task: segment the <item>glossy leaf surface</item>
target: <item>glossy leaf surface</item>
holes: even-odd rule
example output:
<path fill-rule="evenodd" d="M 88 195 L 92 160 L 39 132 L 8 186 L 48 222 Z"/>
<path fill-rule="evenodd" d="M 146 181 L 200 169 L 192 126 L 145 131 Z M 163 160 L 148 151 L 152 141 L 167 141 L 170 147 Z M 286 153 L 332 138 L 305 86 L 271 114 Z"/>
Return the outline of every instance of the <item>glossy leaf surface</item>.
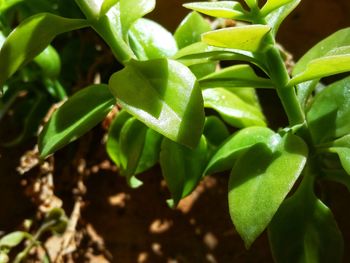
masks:
<path fill-rule="evenodd" d="M 243 100 L 233 92 L 227 89 L 221 88 L 211 88 L 203 90 L 204 106 L 216 110 L 226 122 L 235 127 L 241 128 L 251 126 L 266 126 L 265 119 L 262 113 L 258 107 L 249 104 Z"/>
<path fill-rule="evenodd" d="M 218 47 L 229 48 L 247 51 L 254 52 L 258 52 L 265 35 L 270 31 L 270 27 L 265 25 L 252 25 L 248 26 L 244 26 L 221 29 L 202 34 L 202 41 L 210 45 Z"/>
<path fill-rule="evenodd" d="M 49 45 L 37 56 L 34 58 L 34 62 L 41 68 L 44 75 L 45 76 L 49 78 L 56 78 L 59 76 L 61 68 L 61 63 L 59 55 L 55 49 L 50 45 Z"/>
<path fill-rule="evenodd" d="M 190 149 L 167 139 L 164 139 L 161 146 L 160 163 L 163 175 L 166 181 L 172 197 L 175 206 L 182 198 L 183 198 L 191 193 L 197 185 L 201 178 L 205 166 L 207 145 L 205 138 L 203 136 L 195 149 Z"/>
<path fill-rule="evenodd" d="M 292 134 L 286 134 L 283 138 L 276 134 L 269 144 L 256 144 L 245 152 L 236 162 L 231 172 L 229 183 L 229 207 L 231 218 L 238 232 L 243 239 L 247 248 L 251 246 L 254 241 L 265 229 L 268 225 L 281 204 L 291 189 L 301 173 L 306 162 L 308 149 L 306 145 L 302 139 Z"/>
<path fill-rule="evenodd" d="M 174 36 L 178 46 L 178 48 L 182 48 L 194 43 L 202 41 L 201 40 L 201 34 L 207 32 L 211 30 L 211 27 L 208 21 L 205 20 L 201 15 L 196 12 L 191 12 L 191 13 L 187 15 L 175 31 Z"/>
<path fill-rule="evenodd" d="M 255 145 L 259 143 L 264 144 L 272 144 L 275 134 L 272 130 L 264 127 L 248 127 L 237 132 L 229 137 L 220 147 L 211 159 L 208 164 L 205 170 L 205 174 L 210 174 L 220 172 L 227 170 L 231 170 L 233 166 L 236 159 L 246 150 Z"/>
<path fill-rule="evenodd" d="M 350 77 L 347 77 L 328 86 L 316 96 L 306 116 L 309 124 L 309 128 L 315 143 L 331 141 L 336 138 L 338 138 L 350 133 L 350 124 L 349 120 L 350 114 Z"/>
<path fill-rule="evenodd" d="M 109 90 L 107 85 L 99 84 L 101 85 L 92 85 L 83 89 L 72 96 L 56 111 L 52 115 L 50 119 L 39 136 L 39 143 L 38 141 L 40 156 L 45 157 L 78 138 L 102 121 L 115 104 L 115 100 Z"/>
<path fill-rule="evenodd" d="M 282 6 L 269 13 L 265 18 L 267 22 L 267 23 L 271 28 L 273 36 L 274 35 L 276 35 L 280 25 L 287 16 L 298 6 L 301 1 L 302 0 L 294 0 L 290 3 Z"/>
<path fill-rule="evenodd" d="M 336 153 L 338 155 L 342 166 L 348 175 L 350 175 L 350 135 L 348 134 L 338 139 L 331 143 L 331 147 L 329 147 L 329 151 L 332 152 Z"/>
<path fill-rule="evenodd" d="M 350 71 L 350 46 L 346 46 L 348 47 L 343 47 L 334 49 L 329 52 L 322 57 L 312 60 L 308 63 L 304 71 L 298 74 L 291 79 L 289 85 L 293 86 L 299 83 L 304 82 L 309 80 L 318 79 L 332 75 L 345 72 Z"/>
<path fill-rule="evenodd" d="M 324 57 L 333 50 L 341 49 L 343 47 L 350 46 L 350 28 L 346 28 L 338 31 L 334 33 L 318 43 L 313 47 L 301 58 L 299 60 L 296 64 L 293 70 L 293 74 L 294 76 L 299 74 L 306 70 L 309 63 L 314 60 Z"/>
<path fill-rule="evenodd" d="M 191 147 L 196 147 L 198 143 L 203 130 L 204 120 L 203 100 L 201 93 L 194 76 L 188 68 L 178 62 L 165 59 L 161 59 L 143 62 L 133 61 L 126 66 L 126 68 L 112 75 L 109 85 L 112 92 L 118 99 L 123 108 L 151 128 L 172 140 Z"/>
<path fill-rule="evenodd" d="M 229 87 L 233 88 L 238 87 L 264 87 L 262 88 L 270 87 L 273 85 L 270 80 L 263 78 L 257 76 L 252 68 L 248 65 L 234 65 L 213 73 L 204 77 L 199 80 L 200 86 L 205 88 L 208 87 Z"/>
<path fill-rule="evenodd" d="M 262 8 L 261 10 L 261 14 L 264 16 L 265 16 L 270 13 L 276 9 L 277 9 L 284 5 L 289 4 L 287 3 L 294 1 L 292 0 L 268 0 Z"/>
<path fill-rule="evenodd" d="M 145 15 L 150 12 L 155 8 L 155 4 L 156 4 L 155 0 L 119 0 L 120 8 L 120 18 L 122 26 L 122 32 L 125 37 L 132 24 Z"/>
<path fill-rule="evenodd" d="M 143 60 L 165 58 L 173 56 L 177 51 L 177 45 L 174 38 L 171 33 L 157 23 L 147 19 L 142 18 L 137 21 L 132 27 L 129 32 L 129 41 L 132 48 L 138 59 Z"/>
<path fill-rule="evenodd" d="M 244 19 L 245 17 L 245 11 L 242 7 L 240 3 L 236 1 L 220 1 L 218 2 L 200 2 L 188 3 L 184 4 L 184 7 L 200 12 L 207 15 L 219 18 L 240 19 Z"/>
<path fill-rule="evenodd" d="M 275 260 L 279 263 L 298 263 L 311 262 L 324 263 L 333 262 L 338 263 L 342 262 L 343 248 L 343 239 L 330 209 L 319 200 L 313 193 L 313 185 L 306 188 L 302 187 L 291 197 L 287 199 L 281 206 L 271 223 L 269 227 L 269 238 Z"/>
<path fill-rule="evenodd" d="M 115 5 L 120 1 L 118 0 L 104 0 L 101 6 L 100 11 L 100 16 L 104 15 Z"/>
<path fill-rule="evenodd" d="M 87 26 L 87 22 L 85 20 L 77 19 L 69 19 L 47 13 L 42 13 L 31 17 L 22 22 L 7 38 L 0 51 L 0 86 L 22 66 L 33 59 L 33 58 L 41 53 L 50 43 L 56 35 L 69 31 L 81 28 Z"/>

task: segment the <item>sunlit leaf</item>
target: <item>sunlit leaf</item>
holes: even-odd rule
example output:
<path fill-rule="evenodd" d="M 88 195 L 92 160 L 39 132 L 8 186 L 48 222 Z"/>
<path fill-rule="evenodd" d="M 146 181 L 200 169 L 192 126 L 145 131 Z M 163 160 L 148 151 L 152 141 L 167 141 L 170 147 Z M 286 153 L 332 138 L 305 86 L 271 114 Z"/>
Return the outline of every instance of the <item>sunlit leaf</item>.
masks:
<path fill-rule="evenodd" d="M 344 248 L 343 239 L 330 209 L 319 200 L 313 193 L 313 183 L 306 185 L 304 181 L 296 193 L 291 197 L 284 201 L 272 221 L 268 229 L 270 243 L 272 248 L 273 255 L 276 262 L 283 263 L 308 262 L 326 263 L 331 262 L 339 263 L 343 262 L 342 257 Z"/>
<path fill-rule="evenodd" d="M 198 143 L 203 130 L 204 118 L 203 99 L 195 78 L 189 69 L 180 63 L 172 60 L 163 59 L 144 61 L 132 61 L 122 70 L 112 75 L 109 85 L 112 93 L 116 96 L 123 108 L 151 128 L 172 140 L 190 147 L 196 147 Z"/>
<path fill-rule="evenodd" d="M 24 239 L 29 238 L 32 236 L 28 233 L 21 231 L 16 231 L 2 237 L 0 240 L 0 248 L 4 248 L 3 247 L 7 248 L 11 248 L 16 246 L 20 244 Z"/>
<path fill-rule="evenodd" d="M 200 12 L 207 15 L 219 18 L 240 19 L 246 20 L 246 16 L 245 15 L 246 11 L 244 10 L 239 2 L 235 1 L 220 1 L 216 2 L 200 2 L 188 3 L 184 4 L 184 7 Z"/>
<path fill-rule="evenodd" d="M 203 136 L 195 149 L 190 149 L 167 139 L 164 139 L 162 143 L 160 157 L 160 163 L 163 175 L 166 181 L 172 197 L 175 206 L 182 198 L 183 198 L 190 194 L 194 189 L 196 187 L 202 176 L 206 161 L 206 154 L 207 144 L 205 139 Z"/>
<path fill-rule="evenodd" d="M 303 140 L 296 136 L 289 133 L 282 137 L 277 134 L 273 137 L 269 144 L 258 143 L 253 146 L 237 159 L 231 173 L 229 184 L 229 207 L 231 218 L 238 232 L 243 239 L 247 248 L 249 248 L 256 238 L 263 232 L 270 222 L 281 204 L 291 189 L 301 173 L 306 162 L 308 151 L 307 147 Z"/>
<path fill-rule="evenodd" d="M 253 52 L 259 51 L 262 42 L 267 33 L 270 31 L 270 27 L 265 25 L 248 25 L 250 26 L 245 26 L 226 28 L 213 31 L 206 33 L 202 34 L 202 41 L 210 45 L 218 47 L 228 48 L 241 50 Z"/>
<path fill-rule="evenodd" d="M 204 90 L 203 89 L 204 106 L 216 110 L 226 122 L 235 127 L 241 128 L 251 126 L 266 126 L 266 124 L 264 116 L 258 107 L 249 104 L 243 100 L 237 95 L 229 90 L 224 88 L 209 88 Z"/>
<path fill-rule="evenodd" d="M 264 6 L 262 7 L 261 12 L 262 15 L 265 16 L 270 13 L 276 9 L 289 3 L 293 1 L 294 0 L 268 0 Z"/>
<path fill-rule="evenodd" d="M 284 5 L 274 10 L 268 14 L 265 18 L 268 24 L 271 28 L 272 34 L 275 35 L 276 35 L 280 25 L 287 16 L 298 6 L 301 1 L 302 0 L 293 0 L 292 2 L 286 5 Z"/>
<path fill-rule="evenodd" d="M 145 60 L 161 58 L 165 58 L 173 56 L 177 51 L 177 45 L 174 38 L 171 33 L 161 26 L 154 21 L 142 18 L 137 21 L 131 28 L 129 32 L 129 41 L 132 48 L 137 57 L 141 60 Z"/>
<path fill-rule="evenodd" d="M 75 140 L 91 129 L 104 119 L 107 114 L 115 104 L 115 100 L 109 90 L 107 85 L 99 84 L 101 85 L 92 85 L 83 89 L 72 96 L 57 110 L 52 115 L 50 119 L 39 136 L 38 146 L 39 146 L 40 157 L 45 157 L 56 151 L 71 142 Z"/>
<path fill-rule="evenodd" d="M 71 19 L 65 18 L 48 13 L 40 13 L 29 18 L 24 21 L 15 29 L 11 33 L 7 38 L 0 51 L 0 86 L 22 66 L 30 61 L 47 47 L 56 35 L 69 31 L 88 26 L 86 20 L 76 19 Z"/>

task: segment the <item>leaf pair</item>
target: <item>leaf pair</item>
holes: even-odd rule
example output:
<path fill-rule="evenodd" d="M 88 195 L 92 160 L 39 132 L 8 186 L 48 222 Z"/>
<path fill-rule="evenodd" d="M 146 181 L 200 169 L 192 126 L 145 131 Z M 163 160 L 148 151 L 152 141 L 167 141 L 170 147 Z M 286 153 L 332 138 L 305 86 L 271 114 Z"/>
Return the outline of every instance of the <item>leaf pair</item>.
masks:
<path fill-rule="evenodd" d="M 268 128 L 258 127 L 251 127 L 242 130 L 230 137 L 218 150 L 210 161 L 206 169 L 206 173 L 222 171 L 232 168 L 229 184 L 229 205 L 231 218 L 238 232 L 244 240 L 247 247 L 249 247 L 268 225 L 284 199 L 287 195 L 303 170 L 307 157 L 307 147 L 303 140 L 296 136 L 288 133 L 283 136 L 276 134 Z"/>

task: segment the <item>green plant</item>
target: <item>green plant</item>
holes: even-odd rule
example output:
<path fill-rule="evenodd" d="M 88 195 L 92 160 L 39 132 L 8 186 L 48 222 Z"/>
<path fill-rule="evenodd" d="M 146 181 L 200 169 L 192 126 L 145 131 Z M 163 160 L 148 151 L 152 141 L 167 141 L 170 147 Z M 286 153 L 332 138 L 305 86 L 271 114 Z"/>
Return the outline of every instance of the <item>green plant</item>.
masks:
<path fill-rule="evenodd" d="M 203 176 L 222 171 L 231 170 L 228 198 L 231 218 L 247 247 L 267 228 L 275 262 L 341 262 L 343 251 L 342 237 L 330 210 L 315 194 L 314 184 L 325 179 L 339 182 L 350 188 L 350 125 L 347 121 L 350 115 L 350 77 L 345 78 L 326 86 L 319 81 L 324 77 L 350 71 L 350 28 L 340 30 L 316 45 L 299 60 L 290 75 L 285 65 L 283 52 L 276 43 L 275 37 L 283 20 L 299 4 L 301 0 L 269 0 L 261 7 L 256 0 L 245 0 L 246 7 L 235 1 L 203 2 L 184 4 L 193 11 L 182 22 L 173 36 L 157 23 L 142 17 L 155 8 L 155 0 L 75 0 L 86 18 L 66 18 L 50 13 L 39 13 L 23 21 L 6 39 L 0 51 L 0 81 L 1 85 L 19 69 L 41 53 L 58 34 L 90 26 L 104 39 L 123 68 L 110 76 L 107 84 L 93 84 L 74 94 L 52 115 L 39 137 L 40 155 L 44 158 L 76 139 L 102 121 L 117 103 L 120 110 L 111 124 L 106 145 L 109 156 L 119 167 L 131 186 L 136 187 L 142 183 L 136 176 L 159 162 L 172 197 L 169 203 L 174 207 L 184 197 L 191 193 Z M 277 92 L 289 121 L 289 125 L 277 131 L 269 129 L 255 93 L 256 88 L 270 88 Z M 216 30 L 197 12 L 219 18 L 226 18 L 244 21 L 244 25 Z M 217 70 L 220 61 L 239 61 L 231 66 Z M 241 129 L 231 135 L 227 125 Z M 218 114 L 210 115 L 205 113 L 205 108 L 213 109 Z"/>

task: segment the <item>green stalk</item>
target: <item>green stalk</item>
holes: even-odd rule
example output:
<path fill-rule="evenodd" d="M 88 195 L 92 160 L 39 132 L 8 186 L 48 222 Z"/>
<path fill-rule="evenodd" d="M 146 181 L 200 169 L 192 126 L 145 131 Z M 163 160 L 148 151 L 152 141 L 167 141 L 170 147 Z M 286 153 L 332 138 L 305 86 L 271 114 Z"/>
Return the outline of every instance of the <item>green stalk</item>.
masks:
<path fill-rule="evenodd" d="M 133 52 L 124 40 L 122 36 L 120 23 L 119 19 L 118 14 L 111 14 L 111 17 L 108 17 L 109 13 L 100 16 L 100 6 L 97 6 L 93 0 L 75 0 L 77 4 L 86 17 L 90 24 L 93 29 L 101 36 L 111 49 L 115 57 L 118 61 L 124 65 L 129 61 L 136 58 Z"/>

